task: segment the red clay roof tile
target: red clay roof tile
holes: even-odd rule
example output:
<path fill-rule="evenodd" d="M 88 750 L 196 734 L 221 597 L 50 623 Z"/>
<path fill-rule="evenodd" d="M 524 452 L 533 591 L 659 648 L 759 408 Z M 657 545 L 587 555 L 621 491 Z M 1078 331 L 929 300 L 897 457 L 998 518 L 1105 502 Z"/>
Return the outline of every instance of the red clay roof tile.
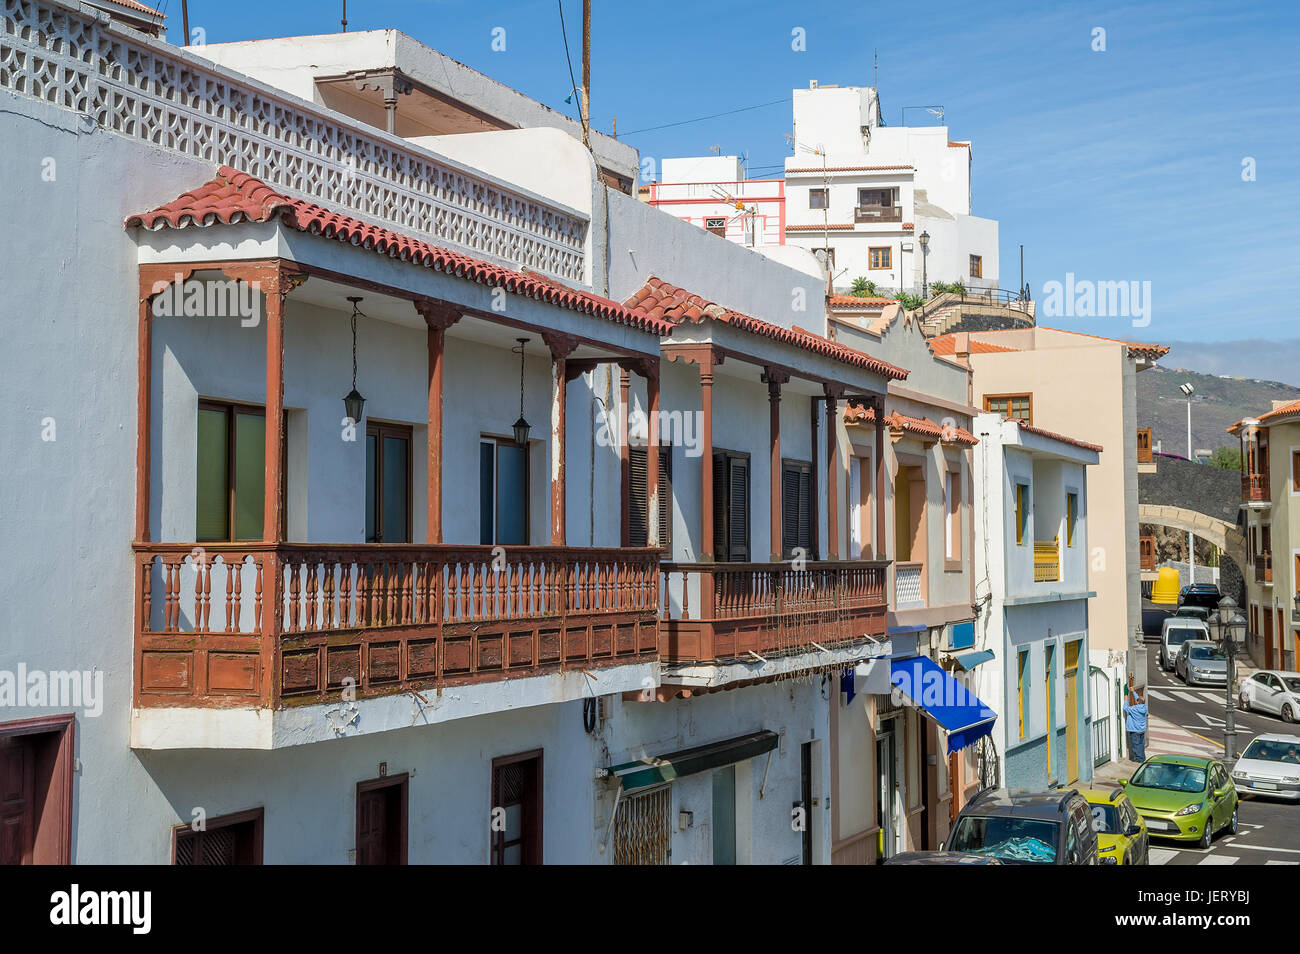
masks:
<path fill-rule="evenodd" d="M 277 218 L 294 229 L 366 248 L 375 252 L 566 308 L 658 335 L 671 334 L 671 324 L 592 293 L 575 289 L 538 274 L 510 269 L 437 246 L 276 191 L 258 179 L 223 165 L 213 180 L 149 212 L 130 216 L 124 221 L 127 228 L 139 226 L 152 230 L 244 222 L 267 222 Z"/>
<path fill-rule="evenodd" d="M 969 430 L 953 425 L 939 425 L 927 418 L 919 418 L 903 415 L 898 410 L 886 415 L 884 421 L 892 429 L 936 440 L 970 446 L 974 446 L 980 442 Z M 844 419 L 847 424 L 874 424 L 876 419 L 874 408 L 850 405 L 844 412 Z"/>
<path fill-rule="evenodd" d="M 644 286 L 626 300 L 625 305 L 640 314 L 678 324 L 684 321 L 698 323 L 708 319 L 723 322 L 744 331 L 796 346 L 831 359 L 897 380 L 906 379 L 909 371 L 816 334 L 797 328 L 786 328 L 732 310 L 651 276 Z"/>

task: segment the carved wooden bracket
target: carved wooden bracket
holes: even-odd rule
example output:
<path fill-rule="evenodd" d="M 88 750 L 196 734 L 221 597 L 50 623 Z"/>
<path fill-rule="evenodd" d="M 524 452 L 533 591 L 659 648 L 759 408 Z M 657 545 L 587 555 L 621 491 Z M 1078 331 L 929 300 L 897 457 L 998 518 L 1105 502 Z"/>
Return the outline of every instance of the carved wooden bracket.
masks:
<path fill-rule="evenodd" d="M 429 329 L 445 331 L 461 319 L 462 313 L 448 302 L 441 300 L 418 298 L 413 303 L 417 311 L 424 319 Z"/>
<path fill-rule="evenodd" d="M 167 290 L 172 284 L 181 283 L 189 279 L 197 269 L 194 265 L 161 264 L 143 264 L 138 267 L 140 302 L 147 303 Z"/>
<path fill-rule="evenodd" d="M 767 367 L 759 379 L 768 385 L 769 396 L 770 400 L 779 400 L 782 386 L 790 381 L 791 375 L 788 371 Z"/>
<path fill-rule="evenodd" d="M 579 342 L 576 337 L 553 331 L 542 331 L 541 337 L 550 350 L 553 359 L 557 360 L 567 358 L 577 347 Z"/>

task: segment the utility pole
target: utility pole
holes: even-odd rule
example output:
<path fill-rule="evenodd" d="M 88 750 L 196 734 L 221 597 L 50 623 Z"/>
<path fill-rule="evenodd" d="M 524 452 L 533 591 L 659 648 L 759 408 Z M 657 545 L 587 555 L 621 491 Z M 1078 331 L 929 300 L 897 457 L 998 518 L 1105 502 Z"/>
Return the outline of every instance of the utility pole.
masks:
<path fill-rule="evenodd" d="M 582 99 L 581 106 L 584 146 L 590 148 L 589 137 L 590 62 L 591 40 L 591 0 L 584 0 L 583 5 L 582 40 Z"/>
<path fill-rule="evenodd" d="M 182 0 L 183 27 L 185 36 L 182 46 L 190 45 L 190 31 L 188 13 L 188 0 Z"/>
<path fill-rule="evenodd" d="M 342 27 L 342 32 L 346 33 L 347 28 L 346 5 L 346 0 L 343 0 L 342 7 L 343 7 L 342 14 L 342 19 L 341 23 Z"/>
<path fill-rule="evenodd" d="M 1020 296 L 1023 300 L 1025 285 L 1024 281 L 1023 258 L 1023 244 L 1020 244 L 1020 277 L 1019 290 Z"/>

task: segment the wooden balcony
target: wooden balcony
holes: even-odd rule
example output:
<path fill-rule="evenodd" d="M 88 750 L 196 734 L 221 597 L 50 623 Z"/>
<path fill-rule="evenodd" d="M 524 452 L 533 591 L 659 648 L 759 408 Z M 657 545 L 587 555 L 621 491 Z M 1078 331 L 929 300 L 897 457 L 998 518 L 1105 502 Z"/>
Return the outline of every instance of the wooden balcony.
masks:
<path fill-rule="evenodd" d="M 1273 566 L 1271 553 L 1259 553 L 1254 556 L 1254 579 L 1257 584 L 1267 584 L 1271 585 L 1273 582 Z"/>
<path fill-rule="evenodd" d="M 902 222 L 902 205 L 861 205 L 855 207 L 854 214 L 855 223 L 890 222 Z"/>
<path fill-rule="evenodd" d="M 224 543 L 217 544 L 136 544 L 136 706 L 265 708 L 337 700 L 350 679 L 358 699 L 473 683 L 655 660 L 658 649 L 658 550 L 547 547 Z"/>
<path fill-rule="evenodd" d="M 1154 570 L 1156 562 L 1155 541 L 1154 536 L 1139 536 L 1140 570 Z"/>
<path fill-rule="evenodd" d="M 1055 539 L 1051 541 L 1035 541 L 1034 546 L 1034 582 L 1051 582 L 1060 580 L 1060 562 L 1059 541 Z"/>
<path fill-rule="evenodd" d="M 1148 464 L 1153 462 L 1152 438 L 1152 428 L 1137 429 L 1137 462 L 1140 463 Z"/>
<path fill-rule="evenodd" d="M 790 563 L 728 563 L 662 564 L 668 596 L 661 626 L 660 653 L 665 662 L 718 662 L 751 658 L 750 652 L 766 657 L 819 650 L 816 645 L 832 649 L 884 634 L 886 628 L 885 561 L 830 561 L 809 563 L 799 570 Z"/>
<path fill-rule="evenodd" d="M 1243 502 L 1266 502 L 1270 501 L 1268 474 L 1250 473 L 1242 475 L 1241 480 Z"/>

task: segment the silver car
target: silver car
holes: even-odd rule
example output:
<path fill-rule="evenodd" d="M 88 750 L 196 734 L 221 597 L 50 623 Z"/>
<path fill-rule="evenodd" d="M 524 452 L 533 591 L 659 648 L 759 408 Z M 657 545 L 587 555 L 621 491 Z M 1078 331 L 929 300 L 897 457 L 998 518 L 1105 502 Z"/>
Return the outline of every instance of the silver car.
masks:
<path fill-rule="evenodd" d="M 1238 792 L 1290 800 L 1300 800 L 1300 737 L 1276 734 L 1263 734 L 1251 741 L 1233 767 L 1232 774 Z"/>
<path fill-rule="evenodd" d="M 1242 681 L 1239 690 L 1239 700 L 1242 709 L 1279 715 L 1285 722 L 1293 722 L 1300 718 L 1300 673 L 1288 671 L 1264 670 L 1255 673 Z"/>
<path fill-rule="evenodd" d="M 1175 672 L 1189 686 L 1202 685 L 1221 686 L 1226 684 L 1227 674 L 1227 661 L 1225 653 L 1215 642 L 1204 640 L 1190 640 L 1182 644 L 1175 661 Z"/>

